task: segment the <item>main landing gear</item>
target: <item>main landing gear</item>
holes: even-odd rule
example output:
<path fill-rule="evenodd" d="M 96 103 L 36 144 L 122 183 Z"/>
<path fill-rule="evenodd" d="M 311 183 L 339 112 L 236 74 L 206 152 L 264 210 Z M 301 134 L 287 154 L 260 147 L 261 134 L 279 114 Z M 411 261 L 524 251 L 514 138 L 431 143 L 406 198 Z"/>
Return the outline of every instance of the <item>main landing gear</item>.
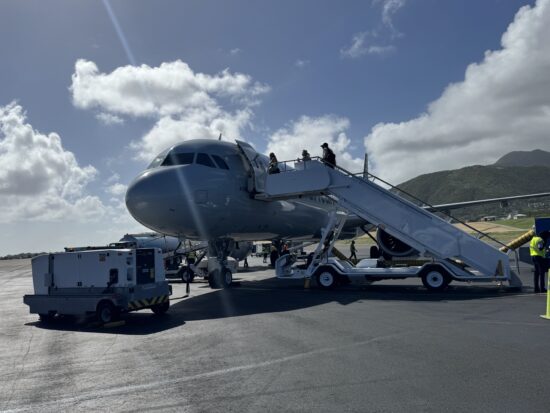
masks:
<path fill-rule="evenodd" d="M 209 258 L 208 263 L 208 274 L 209 272 L 208 280 L 211 288 L 220 288 L 224 289 L 230 287 L 232 283 L 232 273 L 227 266 L 227 258 L 234 244 L 234 241 L 230 239 L 219 239 L 221 240 L 210 241 L 208 244 L 208 254 Z M 216 259 L 209 259 L 212 257 Z"/>

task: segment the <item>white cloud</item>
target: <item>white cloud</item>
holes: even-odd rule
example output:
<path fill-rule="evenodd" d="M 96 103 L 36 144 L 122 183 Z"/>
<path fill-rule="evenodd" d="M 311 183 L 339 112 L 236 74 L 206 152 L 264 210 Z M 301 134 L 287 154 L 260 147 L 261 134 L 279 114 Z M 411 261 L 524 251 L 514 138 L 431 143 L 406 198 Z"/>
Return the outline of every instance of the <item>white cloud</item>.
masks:
<path fill-rule="evenodd" d="M 127 187 L 128 186 L 120 183 L 114 183 L 106 188 L 106 192 L 114 196 L 120 196 L 125 194 Z"/>
<path fill-rule="evenodd" d="M 340 57 L 355 59 L 367 55 L 385 55 L 394 51 L 397 48 L 392 44 L 392 40 L 403 35 L 395 28 L 393 21 L 393 17 L 401 8 L 405 6 L 406 0 L 373 0 L 373 6 L 381 6 L 381 22 L 373 30 L 356 33 L 352 38 L 350 45 L 340 49 Z"/>
<path fill-rule="evenodd" d="M 392 36 L 399 36 L 400 34 L 396 29 L 393 23 L 393 17 L 395 13 L 405 6 L 406 0 L 374 0 L 373 3 L 374 5 L 381 4 L 382 6 L 382 21 L 385 26 L 390 29 Z"/>
<path fill-rule="evenodd" d="M 243 51 L 239 48 L 234 48 L 230 50 L 230 54 L 234 56 L 239 54 Z"/>
<path fill-rule="evenodd" d="M 194 73 L 187 64 L 179 60 L 161 64 L 158 68 L 145 65 L 119 67 L 109 74 L 100 73 L 96 63 L 80 59 L 76 62 L 71 87 L 73 102 L 77 107 L 84 109 L 98 108 L 112 114 L 138 116 L 165 116 L 182 113 L 194 109 L 216 106 L 216 98 L 229 98 L 233 101 L 251 103 L 260 95 L 269 91 L 268 86 L 255 82 L 247 75 L 239 73 L 230 73 L 227 69 L 213 76 L 201 73 Z"/>
<path fill-rule="evenodd" d="M 138 158 L 146 161 L 150 161 L 154 155 L 171 146 L 180 142 L 193 139 L 218 139 L 221 132 L 222 139 L 232 141 L 239 138 L 242 130 L 250 125 L 250 119 L 253 113 L 248 109 L 240 110 L 234 114 L 228 113 L 218 108 L 211 112 L 197 110 L 179 117 L 175 118 L 167 116 L 160 118 L 153 128 L 139 141 L 132 143 L 132 147 L 138 154 Z"/>
<path fill-rule="evenodd" d="M 106 113 L 100 112 L 102 113 L 97 114 L 96 117 L 100 122 L 106 125 L 111 126 L 109 125 L 123 124 L 124 120 L 118 116 Z"/>
<path fill-rule="evenodd" d="M 137 159 L 149 160 L 167 147 L 185 140 L 200 138 L 217 138 L 221 132 L 226 139 L 240 138 L 244 128 L 250 127 L 253 114 L 252 108 L 259 103 L 260 96 L 270 91 L 268 86 L 252 80 L 250 76 L 239 73 L 232 73 L 227 69 L 215 75 L 193 72 L 186 63 L 179 61 L 164 63 L 157 67 L 141 66 L 129 66 L 119 67 L 109 74 L 101 73 L 94 62 L 77 60 L 71 88 L 74 105 L 84 109 L 96 108 L 110 115 L 124 115 L 138 117 L 150 117 L 157 120 L 154 126 L 140 141 L 135 141 L 130 145 L 136 152 Z"/>
<path fill-rule="evenodd" d="M 322 156 L 322 150 L 320 145 L 326 141 L 336 154 L 337 164 L 352 172 L 357 172 L 362 170 L 363 166 L 363 160 L 355 158 L 349 153 L 350 145 L 350 140 L 346 135 L 345 131 L 349 128 L 349 119 L 328 115 L 315 118 L 304 116 L 292 123 L 286 128 L 278 129 L 269 139 L 267 149 L 267 153 L 271 152 L 275 153 L 279 161 L 292 160 L 301 157 L 302 150 L 305 149 L 313 156 Z"/>
<path fill-rule="evenodd" d="M 26 122 L 26 116 L 21 106 L 13 102 L 6 106 L 0 107 L 0 180 L 0 194 L 2 201 L 0 205 L 0 222 L 4 223 L 23 220 L 41 220 L 46 221 L 66 219 L 91 220 L 99 218 L 105 214 L 105 209 L 99 198 L 85 194 L 85 186 L 97 176 L 97 170 L 91 166 L 80 167 L 73 153 L 63 149 L 60 135 L 53 133 L 46 135 L 34 130 L 32 126 Z"/>
<path fill-rule="evenodd" d="M 299 59 L 295 61 L 295 66 L 299 68 L 303 68 L 309 65 L 310 61 L 308 60 Z"/>
<path fill-rule="evenodd" d="M 550 25 L 550 0 L 538 0 L 534 7 L 526 6 L 519 10 L 514 20 L 502 37 L 500 51 L 487 51 L 482 62 L 469 65 L 466 71 L 464 81 L 449 85 L 438 99 L 430 104 L 426 113 L 406 122 L 376 125 L 365 139 L 365 144 L 374 166 L 374 172 L 393 183 L 399 183 L 423 173 L 456 168 L 466 165 L 491 163 L 504 154 L 513 150 L 550 149 Z"/>
<path fill-rule="evenodd" d="M 341 57 L 350 58 L 354 59 L 369 54 L 379 54 L 377 55 L 385 54 L 391 52 L 395 49 L 393 45 L 388 45 L 384 46 L 372 44 L 368 45 L 368 37 L 370 37 L 368 32 L 362 32 L 353 36 L 352 41 L 350 46 L 346 48 L 341 48 L 340 53 Z"/>

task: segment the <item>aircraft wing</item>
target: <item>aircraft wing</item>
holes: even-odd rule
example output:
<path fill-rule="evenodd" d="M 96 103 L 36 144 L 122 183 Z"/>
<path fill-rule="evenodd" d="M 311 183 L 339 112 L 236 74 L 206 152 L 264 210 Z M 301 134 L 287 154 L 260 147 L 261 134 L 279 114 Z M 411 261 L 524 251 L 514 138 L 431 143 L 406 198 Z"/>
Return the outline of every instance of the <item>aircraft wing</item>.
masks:
<path fill-rule="evenodd" d="M 530 194 L 513 196 L 496 198 L 453 203 L 430 206 L 423 207 L 430 212 L 445 211 L 449 211 L 455 209 L 472 206 L 485 204 L 499 202 L 503 202 L 521 199 L 537 198 L 550 196 L 550 192 L 545 192 L 547 193 Z"/>

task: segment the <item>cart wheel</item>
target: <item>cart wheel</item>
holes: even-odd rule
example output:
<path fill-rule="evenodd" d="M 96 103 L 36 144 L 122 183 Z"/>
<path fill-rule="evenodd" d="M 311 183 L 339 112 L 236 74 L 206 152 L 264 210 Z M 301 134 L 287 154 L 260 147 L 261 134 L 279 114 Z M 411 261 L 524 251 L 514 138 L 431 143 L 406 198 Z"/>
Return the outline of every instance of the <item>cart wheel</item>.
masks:
<path fill-rule="evenodd" d="M 449 276 L 446 271 L 441 268 L 436 266 L 437 267 L 429 267 L 425 270 L 421 276 L 422 282 L 426 289 L 430 291 L 442 291 L 447 287 L 451 280 Z"/>
<path fill-rule="evenodd" d="M 98 319 L 101 323 L 106 324 L 112 322 L 116 317 L 117 313 L 114 305 L 109 301 L 102 301 L 97 305 L 96 315 Z"/>
<path fill-rule="evenodd" d="M 317 284 L 321 289 L 328 290 L 333 289 L 337 286 L 337 281 L 335 271 L 327 267 L 323 267 L 318 270 L 316 277 Z"/>
<path fill-rule="evenodd" d="M 161 315 L 165 314 L 168 310 L 170 306 L 170 304 L 169 300 L 166 301 L 160 304 L 153 305 L 151 308 L 152 312 L 156 315 Z"/>

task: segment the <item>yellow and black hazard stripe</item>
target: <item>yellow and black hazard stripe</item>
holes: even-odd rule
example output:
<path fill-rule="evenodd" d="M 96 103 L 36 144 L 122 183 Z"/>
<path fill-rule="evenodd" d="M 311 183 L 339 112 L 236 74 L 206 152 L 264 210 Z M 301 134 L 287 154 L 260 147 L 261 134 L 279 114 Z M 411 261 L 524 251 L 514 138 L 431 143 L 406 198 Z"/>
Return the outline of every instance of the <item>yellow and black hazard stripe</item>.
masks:
<path fill-rule="evenodd" d="M 168 301 L 169 298 L 168 295 L 164 295 L 160 296 L 154 297 L 148 300 L 147 299 L 135 300 L 128 303 L 128 310 L 137 310 L 143 308 L 151 307 L 151 306 L 163 303 Z"/>

